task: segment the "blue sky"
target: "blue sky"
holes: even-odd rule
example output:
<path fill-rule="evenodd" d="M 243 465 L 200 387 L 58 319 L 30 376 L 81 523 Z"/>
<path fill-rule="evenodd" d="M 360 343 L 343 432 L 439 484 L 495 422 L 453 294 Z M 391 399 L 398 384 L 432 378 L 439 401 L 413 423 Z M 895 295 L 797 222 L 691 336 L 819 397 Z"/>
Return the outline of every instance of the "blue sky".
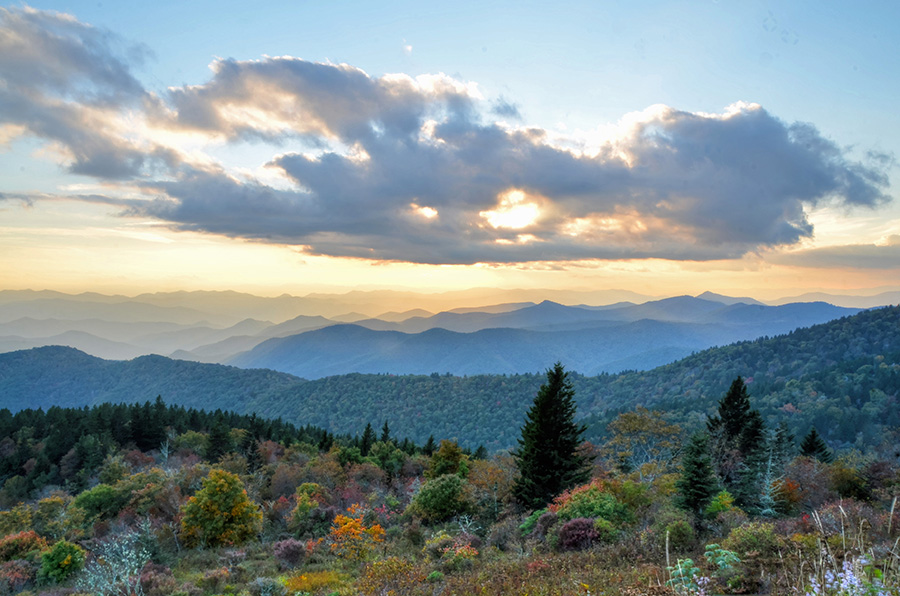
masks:
<path fill-rule="evenodd" d="M 481 285 L 627 285 L 660 293 L 698 290 L 787 292 L 804 289 L 867 289 L 900 286 L 900 225 L 893 158 L 900 153 L 900 121 L 894 105 L 900 92 L 899 6 L 890 2 L 723 2 L 413 3 L 190 2 L 118 3 L 47 2 L 6 6 L 6 35 L 27 27 L 16 15 L 33 15 L 18 63 L 6 63 L 0 77 L 17 82 L 28 58 L 46 66 L 62 58 L 23 48 L 60 23 L 56 10 L 78 25 L 63 32 L 94 64 L 63 83 L 29 80 L 24 92 L 65 97 L 79 122 L 117 122 L 92 142 L 114 148 L 102 156 L 68 144 L 64 123 L 8 118 L 0 217 L 5 221 L 6 286 L 122 289 L 222 287 L 234 281 L 223 262 L 247 264 L 246 289 L 265 292 L 362 284 L 440 289 Z M 304 104 L 303 110 L 258 100 L 277 87 L 280 101 Z M 331 113 L 352 89 L 362 103 Z M 105 60 L 122 70 L 115 81 L 102 79 Z M 87 88 L 117 105 L 92 106 Z M 410 118 L 426 138 L 409 145 Z M 214 75 L 209 66 L 215 59 L 232 70 Z M 79 258 L 61 263 L 57 255 L 65 247 Z M 245 85 L 249 95 L 235 97 L 233 85 Z M 286 121 L 301 112 L 307 124 Z M 365 96 L 371 86 L 388 95 Z M 452 160 L 438 149 L 453 145 Z"/>

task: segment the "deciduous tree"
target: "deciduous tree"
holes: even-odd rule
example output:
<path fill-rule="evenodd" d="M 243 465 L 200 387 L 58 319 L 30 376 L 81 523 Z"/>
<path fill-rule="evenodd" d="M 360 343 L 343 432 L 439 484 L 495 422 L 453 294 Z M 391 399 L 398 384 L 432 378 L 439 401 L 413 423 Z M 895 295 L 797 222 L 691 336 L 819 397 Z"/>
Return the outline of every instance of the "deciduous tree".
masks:
<path fill-rule="evenodd" d="M 662 412 L 638 406 L 634 411 L 621 413 L 606 427 L 612 435 L 604 447 L 604 452 L 627 472 L 636 471 L 641 481 L 651 480 L 659 474 L 666 473 L 680 452 L 680 438 L 682 431 L 679 425 L 667 423 L 662 416 Z"/>
<path fill-rule="evenodd" d="M 258 507 L 248 497 L 240 478 L 236 475 L 219 469 L 213 469 L 203 481 L 203 488 L 190 498 L 183 508 L 182 530 L 185 543 L 206 546 L 239 545 L 260 532 L 262 516 Z"/>

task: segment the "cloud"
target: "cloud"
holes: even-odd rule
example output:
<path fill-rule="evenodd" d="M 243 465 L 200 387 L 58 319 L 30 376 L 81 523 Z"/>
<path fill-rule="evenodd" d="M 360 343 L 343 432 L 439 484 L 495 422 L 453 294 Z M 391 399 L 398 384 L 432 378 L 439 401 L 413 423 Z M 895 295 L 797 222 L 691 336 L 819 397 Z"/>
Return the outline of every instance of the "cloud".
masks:
<path fill-rule="evenodd" d="M 884 270 L 900 270 L 900 235 L 892 235 L 882 244 L 864 244 L 835 246 L 796 251 L 773 256 L 769 260 L 775 263 L 805 267 L 818 268 L 842 268 Z"/>
<path fill-rule="evenodd" d="M 48 140 L 72 172 L 102 178 L 118 179 L 134 176 L 156 160 L 174 160 L 173 154 L 158 148 L 149 148 L 124 134 L 121 118 L 124 108 L 140 109 L 147 95 L 131 71 L 132 65 L 140 64 L 149 53 L 142 46 L 126 45 L 113 34 L 82 23 L 67 14 L 24 8 L 0 8 L 0 123 L 7 132 L 15 131 L 18 136 L 31 135 Z"/>
<path fill-rule="evenodd" d="M 541 129 L 513 129 L 481 122 L 473 100 L 456 86 L 442 96 L 403 82 L 394 93 L 384 91 L 392 84 L 346 67 L 278 59 L 276 80 L 285 88 L 283 72 L 327 71 L 328 88 L 318 90 L 322 110 L 293 84 L 296 100 L 307 112 L 278 134 L 311 134 L 345 148 L 312 152 L 287 152 L 270 162 L 296 183 L 296 191 L 278 191 L 227 176 L 224 172 L 206 172 L 165 186 L 172 199 L 152 213 L 183 228 L 305 246 L 309 253 L 435 263 L 513 262 L 545 260 L 648 258 L 706 260 L 738 257 L 761 248 L 793 244 L 813 233 L 803 207 L 825 201 L 873 207 L 887 200 L 884 171 L 849 161 L 838 147 L 807 124 L 788 125 L 754 104 L 733 107 L 722 114 L 695 114 L 658 106 L 633 119 L 630 133 L 590 157 L 554 146 Z M 517 225 L 496 225 L 512 207 L 503 203 L 512 191 L 520 194 Z M 234 137 L 250 134 L 226 121 L 219 128 Z M 437 214 L 430 218 L 415 217 L 410 205 L 429 208 Z M 222 94 L 213 92 L 206 111 L 219 112 Z M 343 97 L 344 105 L 322 99 L 325 94 Z M 254 79 L 259 76 L 260 65 L 248 65 Z"/>
<path fill-rule="evenodd" d="M 517 120 L 521 120 L 522 118 L 518 108 L 515 104 L 508 101 L 505 98 L 501 97 L 492 104 L 491 112 L 496 115 Z"/>
<path fill-rule="evenodd" d="M 539 128 L 486 121 L 491 113 L 522 122 L 517 106 L 506 99 L 483 99 L 476 85 L 441 74 L 412 77 L 403 74 L 371 75 L 351 65 L 313 62 L 285 56 L 246 61 L 226 59 L 213 62 L 211 78 L 203 84 L 175 87 L 160 96 L 143 90 L 130 71 L 140 51 L 67 16 L 24 9 L 0 12 L 0 76 L 9 81 L 0 92 L 0 122 L 55 143 L 67 155 L 70 170 L 103 179 L 132 178 L 157 200 L 129 203 L 128 214 L 154 217 L 176 228 L 298 246 L 311 254 L 431 263 L 521 262 L 654 258 L 677 260 L 731 259 L 771 247 L 794 245 L 814 232 L 804 210 L 821 203 L 874 208 L 885 202 L 891 156 L 874 155 L 865 163 L 856 162 L 809 123 L 785 123 L 758 105 L 736 103 L 719 114 L 700 114 L 658 105 L 623 118 L 622 134 L 593 153 L 569 150 L 579 144 Z M 210 144 L 254 142 L 272 148 L 269 166 L 291 185 L 276 188 L 203 159 L 187 163 L 175 139 L 185 132 L 201 136 Z"/>

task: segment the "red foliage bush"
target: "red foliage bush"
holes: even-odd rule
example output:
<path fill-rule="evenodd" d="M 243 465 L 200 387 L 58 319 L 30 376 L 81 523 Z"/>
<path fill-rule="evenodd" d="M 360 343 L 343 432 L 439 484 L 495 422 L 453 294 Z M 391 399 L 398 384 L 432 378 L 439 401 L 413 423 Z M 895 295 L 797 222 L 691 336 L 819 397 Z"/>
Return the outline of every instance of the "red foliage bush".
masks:
<path fill-rule="evenodd" d="M 168 567 L 150 562 L 144 567 L 141 573 L 140 581 L 143 592 L 148 596 L 166 596 L 176 591 L 177 583 L 171 570 Z"/>
<path fill-rule="evenodd" d="M 0 567 L 0 594 L 17 594 L 35 581 L 37 570 L 36 566 L 24 560 L 14 560 L 3 563 Z"/>
<path fill-rule="evenodd" d="M 275 557 L 284 568 L 294 568 L 300 565 L 303 561 L 307 554 L 307 542 L 290 538 L 285 540 L 273 543 L 273 553 Z"/>
<path fill-rule="evenodd" d="M 565 523 L 559 530 L 559 548 L 564 551 L 581 550 L 588 548 L 601 537 L 594 526 L 594 520 L 587 518 L 575 518 Z"/>

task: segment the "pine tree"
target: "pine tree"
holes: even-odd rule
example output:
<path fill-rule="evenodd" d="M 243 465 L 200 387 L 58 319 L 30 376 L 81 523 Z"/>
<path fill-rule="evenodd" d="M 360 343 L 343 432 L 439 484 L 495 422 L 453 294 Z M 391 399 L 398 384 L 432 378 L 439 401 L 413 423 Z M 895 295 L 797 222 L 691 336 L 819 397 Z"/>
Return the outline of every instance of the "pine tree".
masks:
<path fill-rule="evenodd" d="M 751 409 L 747 389 L 741 376 L 738 376 L 733 382 L 725 396 L 718 402 L 718 416 L 709 419 L 707 423 L 708 431 L 712 434 L 721 433 L 726 441 L 730 443 L 737 441 L 744 429 Z"/>
<path fill-rule="evenodd" d="M 557 362 L 547 373 L 547 382 L 540 388 L 523 426 L 519 446 L 514 455 L 520 475 L 513 486 L 513 492 L 518 502 L 531 509 L 540 509 L 565 490 L 585 482 L 590 478 L 586 458 L 577 452 L 586 427 L 574 423 L 576 407 L 572 385 L 561 363 Z"/>
<path fill-rule="evenodd" d="M 422 449 L 423 453 L 428 456 L 431 456 L 437 448 L 437 444 L 436 443 L 433 435 L 430 435 Z"/>
<path fill-rule="evenodd" d="M 391 441 L 391 436 L 389 426 L 387 421 L 385 421 L 382 429 L 380 438 L 380 442 L 387 443 Z"/>
<path fill-rule="evenodd" d="M 706 423 L 709 436 L 708 451 L 716 474 L 726 489 L 735 496 L 736 501 L 743 507 L 755 507 L 761 479 L 767 460 L 767 441 L 765 424 L 759 411 L 751 408 L 748 390 L 740 375 L 732 383 L 727 393 L 719 402 L 716 416 L 710 417 Z"/>
<path fill-rule="evenodd" d="M 833 456 L 824 441 L 818 433 L 814 426 L 803 440 L 800 447 L 800 454 L 804 456 L 814 458 L 825 463 L 829 463 L 833 460 Z"/>
<path fill-rule="evenodd" d="M 370 423 L 367 423 L 359 445 L 361 455 L 364 457 L 368 455 L 370 450 L 376 439 L 375 433 Z"/>
<path fill-rule="evenodd" d="M 209 433 L 207 447 L 205 452 L 205 456 L 207 460 L 213 463 L 217 462 L 223 455 L 229 452 L 232 448 L 230 430 L 226 424 L 223 416 L 219 415 L 216 419 Z"/>
<path fill-rule="evenodd" d="M 771 448 L 773 463 L 778 471 L 782 471 L 787 462 L 793 457 L 796 452 L 796 448 L 794 442 L 794 436 L 790 431 L 786 422 L 782 420 L 777 426 Z"/>
<path fill-rule="evenodd" d="M 759 500 L 763 490 L 764 477 L 770 462 L 767 434 L 763 420 L 758 410 L 750 410 L 747 417 L 747 421 L 738 441 L 738 450 L 741 460 L 738 470 L 736 481 L 732 487 L 736 503 L 747 510 L 755 510 L 762 507 Z"/>
<path fill-rule="evenodd" d="M 717 484 L 714 476 L 708 449 L 708 437 L 702 433 L 697 433 L 692 436 L 688 445 L 684 451 L 682 459 L 682 474 L 676 482 L 678 494 L 676 498 L 676 505 L 680 508 L 693 513 L 698 517 L 702 516 L 707 506 L 717 491 Z"/>

